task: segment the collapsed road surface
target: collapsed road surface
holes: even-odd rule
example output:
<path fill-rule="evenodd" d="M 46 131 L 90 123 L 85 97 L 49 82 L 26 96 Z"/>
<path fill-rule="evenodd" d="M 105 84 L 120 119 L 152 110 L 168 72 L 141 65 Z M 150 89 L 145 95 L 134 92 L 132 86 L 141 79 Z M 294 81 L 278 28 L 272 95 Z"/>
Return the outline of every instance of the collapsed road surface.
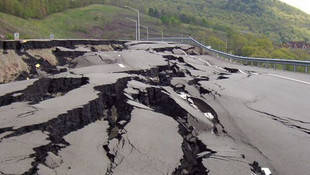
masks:
<path fill-rule="evenodd" d="M 199 50 L 188 45 L 172 43 L 154 42 L 130 42 L 117 45 L 98 45 L 89 47 L 85 45 L 42 48 L 26 48 L 0 51 L 4 60 L 9 54 L 24 71 L 20 75 L 6 74 L 7 80 L 1 76 L 1 81 L 8 83 L 0 85 L 0 174 L 74 175 L 79 174 L 169 174 L 252 175 L 270 175 L 269 170 L 275 175 L 308 175 L 310 171 L 309 161 L 310 155 L 310 101 L 310 78 L 306 75 L 250 67 L 232 64 L 207 55 L 199 55 Z"/>

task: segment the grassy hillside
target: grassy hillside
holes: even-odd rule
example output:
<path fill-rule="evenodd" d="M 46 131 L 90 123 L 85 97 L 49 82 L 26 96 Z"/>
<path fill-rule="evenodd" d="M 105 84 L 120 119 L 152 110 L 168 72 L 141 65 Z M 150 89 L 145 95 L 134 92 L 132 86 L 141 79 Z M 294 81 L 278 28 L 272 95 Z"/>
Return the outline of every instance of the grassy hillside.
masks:
<path fill-rule="evenodd" d="M 178 23 L 185 23 L 197 25 L 225 32 L 229 30 L 233 30 L 246 33 L 251 32 L 256 34 L 265 35 L 272 39 L 274 42 L 295 41 L 310 41 L 310 15 L 307 14 L 293 7 L 287 5 L 277 0 L 197 0 L 193 1 L 189 0 L 73 0 L 0 0 L 0 12 L 10 14 L 24 18 L 28 18 L 41 19 L 50 14 L 56 12 L 60 12 L 72 8 L 86 6 L 92 4 L 104 4 L 122 7 L 129 5 L 139 9 L 143 13 L 162 19 L 165 24 Z"/>
<path fill-rule="evenodd" d="M 71 8 L 82 7 L 88 5 L 102 3 L 105 1 L 103 0 L 0 0 L 0 12 L 2 12 L 25 18 L 35 18 L 40 19 L 51 13 L 60 12 Z"/>
<path fill-rule="evenodd" d="M 44 18 L 40 20 L 31 18 L 25 19 L 14 16 L 1 13 L 0 18 L 2 23 L 6 24 L 7 30 L 14 28 L 16 31 L 20 32 L 22 38 L 48 38 L 50 33 L 54 33 L 57 38 L 100 38 L 105 37 L 104 34 L 108 34 L 111 39 L 115 36 L 112 34 L 118 32 L 116 31 L 113 32 L 107 29 L 116 15 L 122 15 L 122 10 L 116 7 L 110 6 L 104 6 L 94 5 L 77 9 L 73 9 L 67 10 L 62 13 L 55 13 Z M 121 21 L 116 21 L 115 27 L 116 29 Z"/>
<path fill-rule="evenodd" d="M 229 28 L 239 31 L 248 32 L 252 32 L 258 34 L 263 34 L 271 38 L 275 41 L 310 40 L 310 15 L 307 14 L 293 7 L 287 5 L 277 0 L 198 0 L 193 1 L 185 0 L 141 0 L 137 1 L 123 0 L 106 0 L 105 3 L 121 6 L 128 4 L 132 6 L 137 7 L 142 11 L 147 13 L 152 9 L 157 12 L 154 16 L 175 16 L 185 23 L 198 24 L 206 27 L 210 27 L 216 30 L 222 30 L 226 31 Z"/>
<path fill-rule="evenodd" d="M 105 5 L 92 5 L 90 6 L 74 9 L 70 9 L 60 13 L 55 13 L 48 16 L 43 19 L 36 19 L 30 18 L 26 19 L 10 15 L 4 13 L 0 13 L 0 34 L 6 36 L 15 32 L 21 32 L 21 38 L 48 38 L 51 33 L 55 34 L 56 38 L 94 38 L 117 39 L 135 39 L 135 24 L 125 18 L 127 17 L 135 19 L 136 17 L 136 13 L 130 10 L 113 6 Z M 179 36 L 183 35 L 188 36 L 192 34 L 204 32 L 205 33 L 222 35 L 224 32 L 213 31 L 209 29 L 194 25 L 182 24 L 179 27 L 162 25 L 161 20 L 147 15 L 141 15 L 141 23 L 150 27 L 150 37 L 160 37 L 161 33 L 156 30 L 164 30 L 166 36 Z M 146 38 L 146 31 L 142 28 L 141 30 L 142 38 Z"/>
<path fill-rule="evenodd" d="M 135 24 L 125 17 L 136 18 L 136 13 L 131 10 L 109 5 L 92 5 L 84 7 L 66 10 L 62 12 L 51 14 L 42 19 L 26 18 L 28 19 L 18 17 L 4 13 L 0 13 L 0 35 L 6 36 L 12 38 L 13 32 L 19 32 L 24 39 L 33 38 L 48 38 L 51 33 L 54 33 L 56 38 L 93 38 L 116 39 L 135 39 Z M 231 26 L 225 27 L 225 25 L 211 22 L 207 25 L 202 25 L 193 19 L 186 22 L 190 24 L 181 23 L 177 16 L 170 15 L 167 13 L 163 16 L 155 18 L 142 13 L 140 22 L 150 28 L 150 37 L 160 37 L 161 33 L 157 30 L 163 30 L 166 36 L 191 36 L 211 46 L 216 49 L 235 54 L 240 55 L 256 57 L 266 57 L 310 60 L 310 55 L 304 51 L 291 51 L 287 49 L 282 49 L 279 44 L 267 36 L 253 32 L 241 32 Z M 142 38 L 146 38 L 146 33 L 145 29 L 141 28 Z M 113 4 L 121 6 L 124 4 Z"/>

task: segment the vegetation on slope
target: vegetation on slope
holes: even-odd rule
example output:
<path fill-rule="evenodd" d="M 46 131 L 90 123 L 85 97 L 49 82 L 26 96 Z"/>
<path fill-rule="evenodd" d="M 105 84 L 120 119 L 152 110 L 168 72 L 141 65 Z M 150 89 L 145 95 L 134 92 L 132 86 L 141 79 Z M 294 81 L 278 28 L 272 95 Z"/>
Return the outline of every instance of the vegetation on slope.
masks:
<path fill-rule="evenodd" d="M 238 31 L 251 32 L 258 34 L 263 34 L 271 38 L 276 41 L 310 40 L 310 15 L 276 0 L 197 0 L 193 1 L 185 0 L 143 0 L 139 1 L 119 0 L 106 0 L 105 3 L 109 3 L 113 5 L 123 6 L 125 3 L 139 8 L 143 12 L 148 13 L 152 16 L 159 17 L 173 17 L 185 23 L 198 25 L 224 31 L 231 29 Z"/>
<path fill-rule="evenodd" d="M 249 32 L 266 35 L 274 41 L 310 41 L 310 15 L 276 0 L 197 0 L 193 1 L 187 0 L 141 0 L 137 1 L 127 0 L 39 0 L 0 0 L 0 11 L 24 18 L 35 18 L 40 19 L 54 12 L 60 12 L 70 8 L 80 7 L 92 4 L 107 4 L 122 7 L 129 5 L 139 9 L 143 13 L 155 17 L 160 18 L 164 24 L 175 25 L 182 23 L 193 24 L 226 32 L 232 29 L 238 31 Z"/>
<path fill-rule="evenodd" d="M 309 41 L 310 32 L 309 15 L 275 0 L 199 0 L 194 1 L 184 0 L 142 0 L 138 1 L 120 0 L 73 0 L 64 0 L 57 2 L 60 0 L 44 0 L 40 1 L 34 0 L 0 0 L 0 3 L 8 3 L 9 1 L 14 5 L 9 5 L 4 9 L 1 4 L 0 11 L 4 11 L 21 17 L 12 16 L 4 13 L 0 13 L 0 35 L 6 35 L 17 31 L 21 33 L 23 38 L 47 38 L 50 33 L 54 33 L 57 38 L 98 38 L 121 39 L 135 39 L 134 23 L 126 20 L 126 17 L 136 18 L 136 13 L 128 9 L 124 9 L 125 4 L 138 8 L 142 13 L 142 24 L 146 25 L 150 27 L 150 37 L 157 37 L 161 35 L 157 30 L 164 30 L 166 36 L 191 36 L 213 47 L 213 48 L 238 55 L 257 57 L 265 57 L 299 59 L 305 59 L 310 60 L 309 54 L 305 51 L 293 51 L 288 49 L 282 48 L 281 42 L 294 40 L 297 41 Z M 103 3 L 113 5 L 95 5 L 74 9 L 67 10 L 65 9 L 88 5 L 94 3 Z M 14 8 L 20 8 L 21 3 L 23 6 L 23 10 L 19 10 L 20 14 L 16 14 Z M 142 27 L 142 37 L 146 38 L 146 33 Z M 52 13 L 59 11 L 66 11 L 59 13 Z"/>
<path fill-rule="evenodd" d="M 52 13 L 64 11 L 65 10 L 71 8 L 81 7 L 93 4 L 103 3 L 105 1 L 103 0 L 0 0 L 0 11 L 6 13 L 25 18 L 42 18 Z"/>
<path fill-rule="evenodd" d="M 56 38 L 93 38 L 116 39 L 135 39 L 135 24 L 125 18 L 127 17 L 135 19 L 137 14 L 132 10 L 106 5 L 92 5 L 90 6 L 74 9 L 70 9 L 60 13 L 54 13 L 42 19 L 36 19 L 30 18 L 26 19 L 10 15 L 4 13 L 0 13 L 0 24 L 0 34 L 7 36 L 12 39 L 12 33 L 19 32 L 22 39 L 37 38 L 49 38 L 50 33 L 54 33 Z M 141 23 L 144 25 L 149 26 L 149 33 L 150 37 L 161 37 L 161 31 L 164 31 L 165 36 L 199 36 L 193 34 L 201 32 L 210 35 L 224 35 L 224 33 L 219 31 L 213 31 L 210 29 L 199 26 L 184 24 L 179 24 L 178 27 L 163 25 L 160 19 L 154 18 L 147 15 L 141 14 Z M 141 28 L 141 36 L 144 40 L 146 37 L 146 30 Z"/>

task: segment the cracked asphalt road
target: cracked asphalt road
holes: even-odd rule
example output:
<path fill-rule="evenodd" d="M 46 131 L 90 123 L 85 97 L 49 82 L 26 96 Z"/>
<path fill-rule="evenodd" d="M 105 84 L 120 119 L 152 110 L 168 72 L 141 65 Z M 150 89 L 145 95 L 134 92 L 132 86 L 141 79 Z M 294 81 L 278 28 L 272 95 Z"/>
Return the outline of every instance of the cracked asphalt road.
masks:
<path fill-rule="evenodd" d="M 181 44 L 157 42 L 127 42 L 122 50 L 110 51 L 83 49 L 83 53 L 73 53 L 80 51 L 82 46 L 76 49 L 65 49 L 67 55 L 77 55 L 69 65 L 64 65 L 68 71 L 41 78 L 14 82 L 0 85 L 0 174 L 36 174 L 43 175 L 66 174 L 196 174 L 224 175 L 237 174 L 241 175 L 262 174 L 261 167 L 268 167 L 273 174 L 286 175 L 308 175 L 310 171 L 309 165 L 310 151 L 310 101 L 310 79 L 309 75 L 239 65 L 206 55 L 188 55 L 192 46 Z"/>
<path fill-rule="evenodd" d="M 310 120 L 309 115 L 310 111 L 309 107 L 310 99 L 309 85 L 302 83 L 270 76 L 264 74 L 249 77 L 239 74 L 232 74 L 228 79 L 216 82 L 217 84 L 210 82 L 201 82 L 202 86 L 207 89 L 211 89 L 221 95 L 215 98 L 208 98 L 214 100 L 213 104 L 219 108 L 215 111 L 226 111 L 218 114 L 228 133 L 234 138 L 240 141 L 254 145 L 257 150 L 270 162 L 278 174 L 307 174 L 310 170 L 308 166 L 308 160 L 310 156 L 310 150 L 308 149 L 310 142 L 309 138 Z M 227 128 L 232 122 L 235 126 Z M 244 133 L 241 135 L 238 133 Z"/>

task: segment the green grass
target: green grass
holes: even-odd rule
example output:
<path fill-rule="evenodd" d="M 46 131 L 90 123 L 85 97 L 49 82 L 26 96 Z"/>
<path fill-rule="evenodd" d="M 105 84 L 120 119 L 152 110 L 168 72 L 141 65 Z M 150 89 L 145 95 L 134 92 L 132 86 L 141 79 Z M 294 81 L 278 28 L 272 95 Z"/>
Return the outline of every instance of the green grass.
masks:
<path fill-rule="evenodd" d="M 113 20 L 116 26 L 122 21 L 115 21 L 119 15 L 124 15 L 124 10 L 120 8 L 111 6 L 99 5 L 94 5 L 85 7 L 76 9 L 72 9 L 59 13 L 52 14 L 41 20 L 33 19 L 25 19 L 2 13 L 0 13 L 0 19 L 3 23 L 21 33 L 21 38 L 48 38 L 51 33 L 55 34 L 56 38 L 87 38 L 92 36 L 92 28 L 101 28 L 105 33 L 110 31 L 104 31 L 106 26 L 113 25 Z M 127 15 L 130 16 L 130 13 Z"/>
<path fill-rule="evenodd" d="M 35 30 L 38 31 L 42 35 L 47 35 L 47 36 L 51 33 L 55 33 L 57 38 L 71 38 L 82 37 L 89 32 L 90 29 L 96 26 L 103 27 L 111 18 L 121 12 L 121 9 L 114 7 L 110 6 L 106 6 L 92 5 L 94 6 L 83 7 L 85 8 L 74 9 L 68 10 L 63 13 L 59 13 L 53 14 L 49 16 L 42 20 L 26 20 L 31 24 L 36 26 Z"/>
<path fill-rule="evenodd" d="M 67 10 L 63 12 L 51 14 L 42 19 L 25 19 L 2 13 L 0 13 L 0 35 L 4 35 L 11 39 L 14 32 L 20 32 L 20 39 L 41 38 L 49 38 L 51 33 L 55 34 L 55 39 L 78 38 L 88 38 L 111 39 L 135 39 L 135 24 L 125 18 L 127 17 L 135 19 L 137 14 L 132 10 L 106 5 L 92 5 L 85 7 Z M 165 36 L 190 36 L 197 39 L 201 42 L 208 45 L 212 45 L 210 38 L 215 36 L 219 38 L 224 44 L 227 36 L 227 32 L 190 24 L 186 24 L 182 23 L 176 26 L 171 26 L 163 25 L 160 19 L 149 16 L 141 13 L 141 24 L 145 25 L 149 27 L 149 33 L 150 37 L 161 37 L 161 33 L 157 30 L 163 30 Z M 306 60 L 310 60 L 310 54 L 304 51 L 293 51 L 286 49 L 281 49 L 275 54 L 280 58 Z M 141 28 L 141 38 L 146 38 L 146 32 L 144 28 Z M 235 44 L 229 39 L 228 46 L 230 47 Z M 259 39 L 259 35 L 253 35 L 253 37 Z M 247 47 L 250 43 L 245 42 Z M 242 37 L 243 35 L 239 34 L 237 35 Z M 250 42 L 251 38 L 247 41 Z M 275 49 L 279 49 L 276 46 Z M 239 40 L 240 38 L 235 39 Z"/>
<path fill-rule="evenodd" d="M 91 4 L 100 2 L 110 6 L 101 6 L 95 5 L 84 8 L 69 10 L 57 15 L 51 15 L 44 19 L 45 22 L 52 22 L 52 24 L 33 22 L 26 24 L 21 20 L 0 14 L 0 29 L 4 28 L 2 20 L 9 18 L 10 23 L 16 25 L 7 25 L 5 30 L 0 30 L 0 34 L 6 33 L 19 26 L 33 27 L 31 31 L 27 30 L 27 36 L 32 36 L 36 34 L 33 28 L 37 26 L 41 30 L 38 32 L 45 35 L 51 31 L 59 30 L 58 36 L 87 36 L 87 30 L 95 24 L 98 28 L 109 30 L 113 30 L 112 36 L 117 36 L 118 29 L 113 28 L 113 23 L 123 19 L 116 18 L 115 13 L 120 14 L 134 14 L 134 12 L 123 8 L 126 4 L 139 9 L 142 15 L 148 14 L 150 8 L 155 9 L 158 13 L 157 17 L 170 16 L 178 18 L 186 23 L 199 25 L 211 28 L 215 31 L 226 31 L 230 29 L 240 32 L 240 31 L 253 33 L 257 35 L 265 35 L 274 42 L 279 43 L 283 41 L 301 41 L 306 40 L 310 41 L 310 24 L 309 26 L 310 15 L 307 14 L 295 8 L 289 6 L 277 0 L 219 0 L 197 0 L 193 1 L 187 0 L 115 0 L 75 0 L 76 5 L 70 6 L 75 7 L 84 4 Z M 33 0 L 29 0 L 25 7 L 15 5 L 7 6 L 1 6 L 0 10 L 18 15 L 18 12 L 25 10 L 31 14 L 35 14 L 40 18 L 48 14 L 43 12 L 50 10 L 50 12 L 54 12 L 60 4 L 61 9 L 71 8 L 67 5 L 68 0 L 62 2 L 57 4 L 44 2 L 40 5 L 39 1 Z M 79 24 L 84 24 L 90 26 L 80 28 Z M 102 20 L 101 17 L 106 17 L 106 21 Z M 109 26 L 104 28 L 104 23 Z M 79 2 L 85 2 L 80 5 Z M 225 40 L 224 36 L 220 36 Z M 158 24 L 152 27 L 159 26 Z M 90 32 L 91 34 L 97 32 Z"/>
<path fill-rule="evenodd" d="M 134 7 L 138 8 L 144 13 L 148 13 L 149 8 L 157 9 L 160 14 L 163 11 L 165 15 L 173 15 L 178 16 L 185 15 L 196 19 L 190 19 L 191 23 L 195 23 L 195 20 L 199 20 L 204 19 L 215 26 L 223 25 L 231 28 L 237 31 L 251 32 L 257 34 L 262 34 L 272 39 L 272 41 L 301 41 L 307 38 L 310 40 L 310 24 L 309 26 L 310 15 L 307 14 L 295 8 L 289 6 L 277 0 L 197 0 L 193 1 L 187 0 L 141 0 L 137 1 L 127 0 L 106 0 L 105 3 L 120 6 L 125 4 Z M 212 27 L 216 30 L 219 29 Z"/>
<path fill-rule="evenodd" d="M 3 29 L 5 25 L 10 31 L 3 34 L 6 36 L 10 35 L 15 32 L 19 32 L 21 38 L 25 39 L 34 38 L 48 38 L 51 33 L 54 33 L 56 38 L 92 38 L 115 39 L 135 39 L 135 24 L 125 18 L 127 17 L 135 19 L 136 17 L 136 13 L 130 10 L 108 5 L 92 5 L 86 7 L 67 10 L 63 12 L 52 14 L 42 19 L 25 19 L 2 13 L 0 13 L 0 24 L 3 23 L 0 27 L 0 31 L 6 31 Z M 149 27 L 149 33 L 150 37 L 160 37 L 161 33 L 157 30 L 164 30 L 165 36 L 198 36 L 198 34 L 208 35 L 215 34 L 224 35 L 221 32 L 199 26 L 186 24 L 182 24 L 176 27 L 163 25 L 159 19 L 142 14 L 141 17 L 141 24 L 145 25 Z M 141 28 L 141 37 L 146 39 L 146 32 L 144 28 Z"/>

